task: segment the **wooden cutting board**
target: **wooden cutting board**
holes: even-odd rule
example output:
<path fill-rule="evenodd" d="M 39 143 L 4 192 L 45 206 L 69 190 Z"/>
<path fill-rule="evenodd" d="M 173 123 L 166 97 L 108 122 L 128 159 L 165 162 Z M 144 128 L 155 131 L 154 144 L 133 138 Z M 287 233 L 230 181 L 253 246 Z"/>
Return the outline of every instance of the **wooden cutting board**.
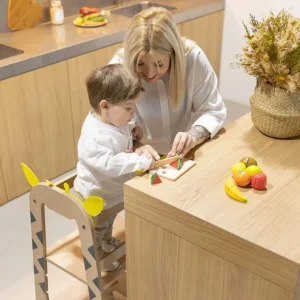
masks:
<path fill-rule="evenodd" d="M 158 167 L 157 169 L 152 170 L 151 169 L 149 173 L 152 174 L 156 173 L 160 176 L 159 177 L 167 179 L 173 181 L 175 181 L 193 167 L 196 163 L 195 161 L 189 160 L 184 160 L 182 161 L 183 165 L 182 168 L 179 170 L 176 169 L 169 165 L 166 165 Z"/>
<path fill-rule="evenodd" d="M 39 23 L 43 16 L 43 10 L 41 5 L 34 0 L 9 0 L 8 9 L 8 27 L 12 30 L 19 30 L 29 28 L 34 26 Z"/>

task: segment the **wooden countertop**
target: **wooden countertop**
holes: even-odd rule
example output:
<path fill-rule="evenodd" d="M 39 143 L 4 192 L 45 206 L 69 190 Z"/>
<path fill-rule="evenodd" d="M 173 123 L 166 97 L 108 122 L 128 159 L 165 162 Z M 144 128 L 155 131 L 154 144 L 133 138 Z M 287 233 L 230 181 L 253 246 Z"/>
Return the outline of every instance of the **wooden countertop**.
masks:
<path fill-rule="evenodd" d="M 152 200 L 151 207 L 163 207 L 166 221 L 168 217 L 168 208 L 175 219 L 177 215 L 188 221 L 191 217 L 190 227 L 198 222 L 207 228 L 216 228 L 231 235 L 224 235 L 224 242 L 230 236 L 236 241 L 235 236 L 241 241 L 248 242 L 246 249 L 236 247 L 250 256 L 245 258 L 241 252 L 239 260 L 245 259 L 244 264 L 252 260 L 253 249 L 261 249 L 265 256 L 262 266 L 271 264 L 274 257 L 280 256 L 284 258 L 284 263 L 280 268 L 278 263 L 274 264 L 274 268 L 279 267 L 278 272 L 289 272 L 294 275 L 299 271 L 300 257 L 300 139 L 280 140 L 269 138 L 260 133 L 253 125 L 249 114 L 228 126 L 219 136 L 203 145 L 195 151 L 196 166 L 175 182 L 164 180 L 162 184 L 151 186 L 148 174 L 133 179 L 125 184 L 125 205 L 130 211 L 130 202 L 134 191 L 134 200 L 137 204 L 136 213 L 139 205 L 147 205 Z M 247 204 L 230 199 L 224 192 L 224 184 L 227 177 L 231 176 L 231 166 L 245 156 L 250 156 L 255 158 L 268 177 L 267 191 L 257 191 L 245 188 L 240 190 L 249 198 Z M 284 278 L 275 278 L 277 274 L 270 274 L 271 267 L 268 271 L 261 270 L 264 276 L 270 276 L 274 282 L 284 281 Z M 293 276 L 293 283 L 286 281 L 283 285 L 292 290 L 295 284 Z M 139 194 L 142 200 L 138 200 Z"/>
<path fill-rule="evenodd" d="M 0 80 L 52 64 L 63 60 L 118 43 L 123 41 L 131 19 L 127 17 L 112 14 L 108 19 L 109 22 L 106 26 L 93 28 L 83 28 L 74 26 L 73 21 L 76 16 L 66 18 L 63 25 L 53 25 L 50 23 L 45 23 L 30 29 L 19 31 L 0 34 L 0 43 L 23 50 L 23 54 L 0 60 Z M 210 14 L 224 9 L 225 5 L 225 0 L 159 0 L 154 3 L 174 6 L 178 9 L 171 11 L 177 23 L 181 23 L 192 19 Z"/>

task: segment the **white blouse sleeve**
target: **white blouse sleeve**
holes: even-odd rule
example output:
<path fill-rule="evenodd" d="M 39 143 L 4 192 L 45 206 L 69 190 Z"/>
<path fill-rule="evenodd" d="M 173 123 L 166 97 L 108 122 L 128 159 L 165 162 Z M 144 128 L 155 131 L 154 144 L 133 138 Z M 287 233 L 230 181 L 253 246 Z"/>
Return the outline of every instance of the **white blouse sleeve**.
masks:
<path fill-rule="evenodd" d="M 110 147 L 98 142 L 94 140 L 86 140 L 78 149 L 79 160 L 90 168 L 102 173 L 107 176 L 112 177 L 117 177 L 122 175 L 129 174 L 138 170 L 147 171 L 150 165 L 151 165 L 152 159 L 148 158 L 143 154 L 139 155 L 135 153 L 126 153 L 124 152 L 116 154 L 113 151 Z"/>
<path fill-rule="evenodd" d="M 202 50 L 198 46 L 198 50 L 195 59 L 194 63 L 195 69 L 194 76 L 193 97 L 192 95 L 193 112 L 196 116 L 199 115 L 199 116 L 192 126 L 200 125 L 206 128 L 210 133 L 212 137 L 220 130 L 223 124 L 224 120 L 226 116 L 226 108 L 224 102 L 223 102 L 218 90 L 218 83 L 216 75 L 206 56 Z"/>
<path fill-rule="evenodd" d="M 123 64 L 124 58 L 124 49 L 122 48 L 120 49 L 115 53 L 113 57 L 108 64 Z"/>

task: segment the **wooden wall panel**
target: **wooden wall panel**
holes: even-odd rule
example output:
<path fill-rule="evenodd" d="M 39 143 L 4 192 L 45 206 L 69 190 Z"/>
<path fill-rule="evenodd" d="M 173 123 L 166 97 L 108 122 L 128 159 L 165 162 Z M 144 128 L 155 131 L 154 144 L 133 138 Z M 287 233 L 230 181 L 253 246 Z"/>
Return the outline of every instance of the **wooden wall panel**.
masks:
<path fill-rule="evenodd" d="M 199 18 L 195 19 L 179 24 L 178 28 L 182 36 L 184 36 L 195 41 L 197 44 L 204 52 L 208 58 L 218 77 L 219 77 L 220 69 L 221 52 L 222 44 L 223 24 L 224 12 L 222 11 Z"/>
<path fill-rule="evenodd" d="M 177 300 L 181 299 L 198 300 L 225 300 L 229 299 L 236 300 L 292 300 L 294 294 L 273 283 L 228 261 L 205 250 L 181 238 L 180 243 L 180 254 L 178 274 L 178 296 Z"/>
<path fill-rule="evenodd" d="M 179 237 L 163 229 L 156 226 L 149 222 L 126 211 L 125 219 L 126 225 L 126 243 L 127 253 L 126 257 L 127 269 L 127 284 L 128 290 L 127 297 L 131 300 L 173 300 L 178 299 L 176 295 L 176 289 L 178 266 Z"/>

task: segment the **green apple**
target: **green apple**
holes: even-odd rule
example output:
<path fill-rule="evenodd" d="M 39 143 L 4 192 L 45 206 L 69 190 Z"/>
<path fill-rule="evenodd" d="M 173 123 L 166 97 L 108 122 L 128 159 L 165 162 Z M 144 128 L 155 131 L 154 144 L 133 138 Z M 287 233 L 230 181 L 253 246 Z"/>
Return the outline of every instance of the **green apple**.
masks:
<path fill-rule="evenodd" d="M 253 165 L 249 166 L 246 170 L 246 172 L 251 176 L 252 176 L 258 173 L 263 173 L 263 170 L 259 167 L 255 165 Z"/>

